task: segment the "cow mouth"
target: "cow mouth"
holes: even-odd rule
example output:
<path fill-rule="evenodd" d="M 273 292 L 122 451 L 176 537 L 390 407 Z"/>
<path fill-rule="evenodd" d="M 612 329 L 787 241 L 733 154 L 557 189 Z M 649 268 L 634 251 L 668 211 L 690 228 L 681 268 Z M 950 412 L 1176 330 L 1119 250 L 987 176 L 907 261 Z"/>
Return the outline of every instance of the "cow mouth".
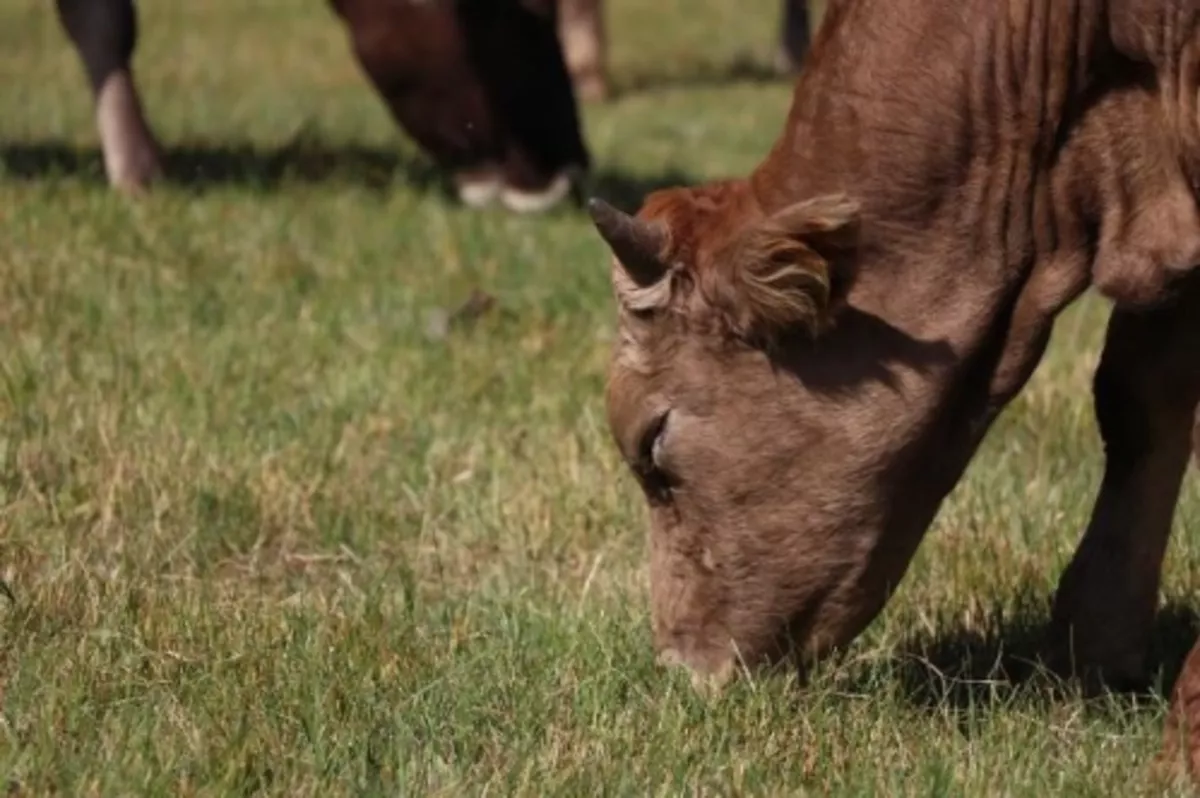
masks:
<path fill-rule="evenodd" d="M 811 598 L 765 645 L 756 650 L 741 647 L 734 636 L 730 636 L 730 646 L 719 649 L 707 649 L 701 646 L 688 645 L 686 641 L 676 639 L 663 646 L 657 653 L 655 665 L 668 669 L 683 669 L 689 674 L 692 687 L 701 694 L 711 696 L 719 695 L 740 675 L 786 671 L 794 674 L 801 686 L 807 685 L 812 666 L 820 659 L 828 655 L 838 641 L 813 640 L 813 635 L 832 589 L 826 589 Z"/>
<path fill-rule="evenodd" d="M 770 647 L 763 657 L 763 665 L 773 670 L 786 668 L 793 671 L 802 685 L 806 684 L 813 668 L 819 660 L 823 659 L 836 644 L 816 638 L 814 634 L 818 628 L 821 617 L 832 589 L 824 589 L 808 599 L 800 610 L 792 615 L 775 636 Z"/>

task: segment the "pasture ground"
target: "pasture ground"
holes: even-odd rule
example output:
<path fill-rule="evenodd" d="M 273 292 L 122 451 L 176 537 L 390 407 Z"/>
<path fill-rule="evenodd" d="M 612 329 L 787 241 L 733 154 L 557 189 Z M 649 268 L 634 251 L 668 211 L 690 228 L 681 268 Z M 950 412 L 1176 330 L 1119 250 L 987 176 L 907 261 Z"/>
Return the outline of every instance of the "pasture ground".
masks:
<path fill-rule="evenodd" d="M 942 512 L 895 599 L 843 661 L 826 665 L 802 694 L 782 680 L 745 683 L 712 707 L 652 663 L 646 615 L 643 507 L 606 434 L 601 393 L 613 317 L 603 248 L 582 213 L 566 210 L 538 220 L 462 210 L 447 201 L 353 65 L 343 31 L 321 0 L 145 3 L 138 73 L 174 179 L 140 202 L 123 201 L 104 186 L 82 73 L 45 2 L 15 0 L 0 10 L 0 568 L 18 602 L 0 605 L 0 774 L 11 795 L 683 794 L 1136 795 L 1160 737 L 1162 695 L 1084 702 L 1046 677 L 1009 680 L 994 662 L 1032 652 L 1052 588 L 1086 521 L 1102 463 L 1088 395 L 1106 308 L 1091 297 L 1064 315 L 1042 368 L 1000 421 Z M 613 63 L 620 99 L 584 110 L 601 192 L 630 208 L 650 187 L 744 172 L 767 150 L 787 113 L 789 86 L 758 77 L 774 46 L 775 5 L 754 16 L 739 2 L 613 0 Z M 1192 639 L 1200 557 L 1196 479 L 1190 475 L 1168 558 L 1155 656 L 1167 681 Z M 479 288 L 497 299 L 490 312 L 443 330 L 438 318 Z"/>

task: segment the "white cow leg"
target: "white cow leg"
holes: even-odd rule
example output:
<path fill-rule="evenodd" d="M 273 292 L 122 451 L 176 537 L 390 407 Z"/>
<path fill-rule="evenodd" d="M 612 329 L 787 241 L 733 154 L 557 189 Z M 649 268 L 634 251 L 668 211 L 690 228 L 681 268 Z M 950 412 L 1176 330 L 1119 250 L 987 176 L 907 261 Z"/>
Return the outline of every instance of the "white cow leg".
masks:
<path fill-rule="evenodd" d="M 160 174 L 159 149 L 145 119 L 130 65 L 137 38 L 137 15 L 131 0 L 56 0 L 59 20 L 81 59 L 92 88 L 106 172 L 110 184 L 122 190 L 140 190 Z"/>
<path fill-rule="evenodd" d="M 560 0 L 558 12 L 558 33 L 566 64 L 577 95 L 583 101 L 602 101 L 609 97 L 609 87 L 607 69 L 607 35 L 604 19 L 604 0 Z"/>
<path fill-rule="evenodd" d="M 499 168 L 490 163 L 479 167 L 460 169 L 454 174 L 453 180 L 458 198 L 464 205 L 474 208 L 481 208 L 490 204 L 500 195 L 503 185 L 502 173 Z"/>
<path fill-rule="evenodd" d="M 107 75 L 97 93 L 96 104 L 97 124 L 101 140 L 106 173 L 111 185 L 125 191 L 138 191 L 161 176 L 159 148 L 144 118 L 139 97 L 131 75 L 127 70 L 117 70 Z"/>
<path fill-rule="evenodd" d="M 556 174 L 545 187 L 538 189 L 523 189 L 505 185 L 500 194 L 502 204 L 509 210 L 521 214 L 536 214 L 548 211 L 569 197 L 573 186 L 578 178 L 579 169 L 569 168 Z"/>
<path fill-rule="evenodd" d="M 807 0 L 782 0 L 778 46 L 774 65 L 779 74 L 792 74 L 798 72 L 809 47 L 811 38 L 810 29 L 810 12 Z"/>

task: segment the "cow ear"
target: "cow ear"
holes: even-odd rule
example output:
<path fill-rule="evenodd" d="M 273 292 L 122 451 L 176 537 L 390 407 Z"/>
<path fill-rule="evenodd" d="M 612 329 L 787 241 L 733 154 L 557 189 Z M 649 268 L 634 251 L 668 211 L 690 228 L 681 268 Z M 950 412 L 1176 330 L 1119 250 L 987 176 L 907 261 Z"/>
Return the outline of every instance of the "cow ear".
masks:
<path fill-rule="evenodd" d="M 596 228 L 609 247 L 615 258 L 614 284 L 621 301 L 633 310 L 648 310 L 667 301 L 669 292 L 667 264 L 664 257 L 669 238 L 667 228 L 659 221 L 651 222 L 628 215 L 600 199 L 594 198 L 588 201 L 588 210 Z"/>
<path fill-rule="evenodd" d="M 815 336 L 828 328 L 832 314 L 848 281 L 849 260 L 857 245 L 859 226 L 859 205 L 842 195 L 829 195 L 806 200 L 784 208 L 741 231 L 717 259 L 718 268 L 708 271 L 705 290 L 710 302 L 723 316 L 727 327 L 737 336 L 767 343 L 787 331 L 800 328 Z"/>

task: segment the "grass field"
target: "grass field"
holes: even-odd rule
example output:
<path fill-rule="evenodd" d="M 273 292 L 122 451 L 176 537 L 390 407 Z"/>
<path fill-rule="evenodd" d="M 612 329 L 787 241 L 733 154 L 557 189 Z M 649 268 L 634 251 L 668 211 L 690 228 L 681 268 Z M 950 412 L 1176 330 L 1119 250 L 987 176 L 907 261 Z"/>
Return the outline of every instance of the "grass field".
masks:
<path fill-rule="evenodd" d="M 82 73 L 46 2 L 14 0 L 0 9 L 0 569 L 18 601 L 0 604 L 0 776 L 12 795 L 686 794 L 1137 795 L 1162 727 L 1162 695 L 1083 702 L 1044 677 L 1013 683 L 992 667 L 998 657 L 1032 653 L 1054 584 L 1086 521 L 1102 463 L 1088 395 L 1106 308 L 1090 297 L 1064 315 L 1042 368 L 1000 421 L 937 520 L 896 598 L 842 661 L 824 666 L 803 693 L 781 680 L 743 683 L 711 706 L 692 694 L 683 676 L 657 670 L 649 647 L 642 502 L 606 434 L 601 394 L 613 320 L 604 250 L 582 213 L 568 209 L 537 220 L 461 210 L 448 202 L 353 65 L 342 30 L 320 0 L 144 2 L 137 69 L 174 180 L 136 203 L 112 195 L 104 185 Z M 754 77 L 773 52 L 775 12 L 744 14 L 745 3 L 613 0 L 611 29 L 619 100 L 583 111 L 601 192 L 630 208 L 648 188 L 746 171 L 767 151 L 787 112 L 788 85 Z M 1167 681 L 1192 639 L 1200 561 L 1197 480 L 1189 477 L 1168 559 L 1154 661 Z M 436 321 L 478 288 L 497 298 L 492 311 L 441 334 Z"/>

